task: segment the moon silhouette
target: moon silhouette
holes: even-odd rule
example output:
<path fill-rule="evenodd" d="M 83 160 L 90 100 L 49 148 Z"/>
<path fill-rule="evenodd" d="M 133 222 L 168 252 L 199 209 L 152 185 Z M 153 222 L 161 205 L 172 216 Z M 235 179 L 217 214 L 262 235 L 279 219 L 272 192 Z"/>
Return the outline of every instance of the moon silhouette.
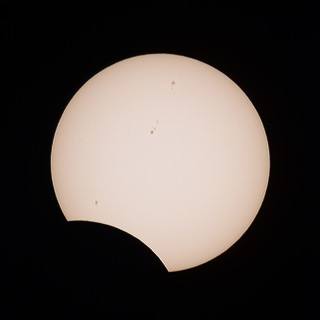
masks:
<path fill-rule="evenodd" d="M 259 115 L 246 95 L 233 81 L 216 69 L 204 63 L 187 57 L 169 54 L 150 54 L 130 58 L 114 64 L 91 78 L 74 96 L 65 110 L 58 124 L 53 141 L 51 157 L 51 170 L 54 189 L 61 209 L 68 221 L 79 220 L 97 222 L 118 228 L 139 239 L 157 255 L 169 271 L 179 271 L 200 265 L 220 255 L 236 242 L 248 228 L 257 214 L 264 198 L 268 182 L 270 164 L 267 137 Z"/>

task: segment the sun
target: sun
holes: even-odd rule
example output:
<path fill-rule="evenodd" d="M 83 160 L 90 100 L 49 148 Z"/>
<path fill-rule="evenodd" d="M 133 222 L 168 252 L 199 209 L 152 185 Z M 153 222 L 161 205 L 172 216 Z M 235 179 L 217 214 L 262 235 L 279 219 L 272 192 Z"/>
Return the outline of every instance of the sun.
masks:
<path fill-rule="evenodd" d="M 248 228 L 257 214 L 264 198 L 269 178 L 270 158 L 267 138 L 261 119 L 247 96 L 231 79 L 213 67 L 191 58 L 169 54 L 149 54 L 135 57 L 121 61 L 103 70 L 83 85 L 67 106 L 57 126 L 52 147 L 51 166 L 53 185 L 60 206 L 68 221 L 77 220 L 91 221 L 109 225 L 122 230 L 139 239 L 157 255 L 169 271 L 184 270 L 204 263 L 221 254 L 236 242 Z"/>

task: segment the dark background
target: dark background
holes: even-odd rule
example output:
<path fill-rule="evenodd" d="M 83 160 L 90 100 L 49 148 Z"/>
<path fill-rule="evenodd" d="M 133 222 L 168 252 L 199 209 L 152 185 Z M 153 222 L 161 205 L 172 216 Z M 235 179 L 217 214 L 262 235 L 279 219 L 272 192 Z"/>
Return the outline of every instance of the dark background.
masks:
<path fill-rule="evenodd" d="M 314 251 L 309 219 L 311 209 L 305 205 L 304 179 L 308 176 L 304 164 L 306 115 L 308 106 L 301 104 L 298 87 L 298 79 L 301 66 L 299 47 L 304 40 L 297 25 L 300 18 L 300 8 L 295 2 L 271 4 L 267 1 L 243 2 L 233 3 L 226 1 L 164 1 L 111 5 L 97 5 L 87 1 L 79 2 L 72 8 L 63 5 L 23 3 L 13 2 L 1 5 L 2 77 L 6 84 L 1 95 L 1 138 L 5 147 L 2 185 L 4 189 L 1 214 L 1 292 L 6 297 L 0 301 L 1 311 L 13 318 L 21 312 L 45 319 L 50 315 L 69 315 L 73 318 L 86 317 L 157 319 L 230 319 L 241 317 L 260 319 L 286 319 L 301 312 L 305 320 L 314 316 L 312 286 L 313 257 Z M 269 142 L 271 158 L 271 172 L 268 190 L 259 214 L 249 229 L 237 243 L 219 257 L 201 266 L 185 271 L 168 273 L 157 257 L 140 241 L 125 233 L 114 228 L 89 222 L 67 222 L 58 205 L 51 182 L 50 169 L 50 151 L 55 130 L 64 109 L 72 97 L 84 83 L 98 72 L 114 63 L 133 56 L 148 53 L 174 53 L 197 59 L 213 66 L 227 75 L 240 86 L 254 104 L 264 124 Z"/>

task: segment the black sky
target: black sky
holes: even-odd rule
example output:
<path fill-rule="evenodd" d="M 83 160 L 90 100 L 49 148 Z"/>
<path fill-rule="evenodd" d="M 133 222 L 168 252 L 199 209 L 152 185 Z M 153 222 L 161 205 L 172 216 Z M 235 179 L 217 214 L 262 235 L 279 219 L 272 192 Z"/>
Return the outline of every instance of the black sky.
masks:
<path fill-rule="evenodd" d="M 299 33 L 297 27 L 299 11 L 294 2 L 271 5 L 269 1 L 241 2 L 237 3 L 208 1 L 160 1 L 141 4 L 95 5 L 80 1 L 72 8 L 61 5 L 8 2 L 1 10 L 1 30 L 4 56 L 2 77 L 6 84 L 2 97 L 1 135 L 5 145 L 3 176 L 4 193 L 1 229 L 1 288 L 6 298 L 0 302 L 2 311 L 14 315 L 22 310 L 25 314 L 38 315 L 44 319 L 51 314 L 70 314 L 72 319 L 82 315 L 131 318 L 148 319 L 230 319 L 241 316 L 257 319 L 284 319 L 301 311 L 306 318 L 312 315 L 311 280 L 313 247 L 308 220 L 309 208 L 302 204 L 306 192 L 302 186 L 307 174 L 304 166 L 305 138 L 305 123 L 297 90 Z M 188 56 L 213 66 L 227 75 L 240 86 L 254 104 L 264 124 L 269 142 L 271 161 L 271 172 L 268 190 L 259 214 L 245 235 L 229 250 L 214 260 L 196 268 L 182 272 L 168 273 L 157 257 L 138 240 L 114 228 L 93 223 L 77 222 L 67 223 L 55 198 L 50 175 L 50 152 L 55 129 L 64 109 L 72 97 L 84 83 L 98 72 L 114 63 L 133 56 L 149 53 L 170 53 Z"/>

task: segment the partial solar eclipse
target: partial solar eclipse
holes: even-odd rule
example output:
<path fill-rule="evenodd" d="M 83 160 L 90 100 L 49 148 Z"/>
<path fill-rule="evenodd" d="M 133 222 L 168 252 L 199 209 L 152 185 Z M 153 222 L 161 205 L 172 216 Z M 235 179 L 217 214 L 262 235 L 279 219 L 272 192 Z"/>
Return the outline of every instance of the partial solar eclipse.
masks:
<path fill-rule="evenodd" d="M 228 249 L 244 234 L 256 216 L 264 198 L 268 182 L 270 164 L 267 137 L 261 120 L 253 105 L 241 89 L 223 73 L 204 63 L 187 57 L 169 54 L 149 54 L 126 59 L 103 70 L 87 82 L 74 96 L 63 113 L 56 130 L 52 147 L 51 166 L 53 185 L 60 207 L 68 221 L 79 220 L 97 222 L 118 228 L 139 239 L 155 253 L 170 272 L 192 268 L 213 259 Z"/>

